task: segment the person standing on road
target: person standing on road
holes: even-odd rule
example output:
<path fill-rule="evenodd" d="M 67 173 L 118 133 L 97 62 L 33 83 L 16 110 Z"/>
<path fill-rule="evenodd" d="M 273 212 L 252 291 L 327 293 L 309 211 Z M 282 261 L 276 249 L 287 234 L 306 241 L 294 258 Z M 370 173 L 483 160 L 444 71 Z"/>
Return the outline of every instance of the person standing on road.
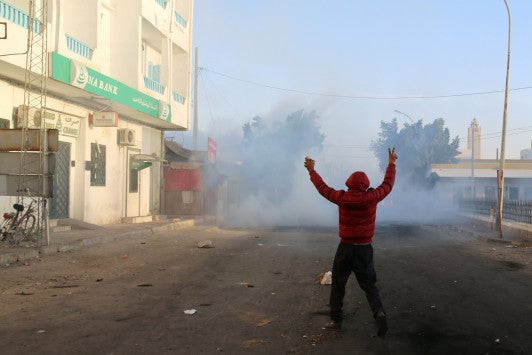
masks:
<path fill-rule="evenodd" d="M 386 315 L 376 283 L 377 277 L 374 269 L 372 239 L 374 234 L 377 204 L 385 198 L 392 190 L 394 184 L 396 171 L 395 163 L 398 158 L 394 148 L 388 148 L 388 163 L 383 182 L 376 188 L 370 188 L 370 183 L 366 173 L 359 171 L 354 172 L 346 181 L 347 190 L 336 190 L 328 186 L 314 169 L 315 161 L 307 156 L 304 164 L 310 175 L 310 179 L 320 194 L 332 203 L 338 205 L 339 215 L 339 233 L 340 241 L 334 258 L 332 274 L 332 284 L 330 296 L 330 322 L 326 324 L 325 328 L 335 330 L 341 330 L 343 317 L 343 301 L 345 293 L 345 287 L 351 272 L 354 272 L 359 285 L 365 294 L 377 325 L 379 336 L 384 336 L 388 330 Z"/>

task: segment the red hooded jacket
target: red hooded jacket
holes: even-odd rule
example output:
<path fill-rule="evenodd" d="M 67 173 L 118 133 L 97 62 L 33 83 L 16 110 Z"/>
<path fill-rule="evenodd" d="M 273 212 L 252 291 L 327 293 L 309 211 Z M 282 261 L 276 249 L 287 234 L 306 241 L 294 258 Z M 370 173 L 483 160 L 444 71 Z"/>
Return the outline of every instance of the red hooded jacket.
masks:
<path fill-rule="evenodd" d="M 339 235 L 342 242 L 349 243 L 371 243 L 374 232 L 377 206 L 378 202 L 384 199 L 391 191 L 394 184 L 396 171 L 395 164 L 388 164 L 383 182 L 375 189 L 369 188 L 369 179 L 365 173 L 358 171 L 353 173 L 346 181 L 347 191 L 330 188 L 322 179 L 316 171 L 310 171 L 310 178 L 319 193 L 334 204 L 338 205 L 339 211 Z"/>

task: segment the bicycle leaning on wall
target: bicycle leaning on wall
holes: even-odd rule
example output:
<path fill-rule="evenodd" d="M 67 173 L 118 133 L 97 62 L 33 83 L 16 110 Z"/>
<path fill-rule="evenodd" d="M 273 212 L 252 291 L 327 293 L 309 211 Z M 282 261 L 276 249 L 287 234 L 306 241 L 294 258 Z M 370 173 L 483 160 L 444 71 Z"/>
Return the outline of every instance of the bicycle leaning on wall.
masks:
<path fill-rule="evenodd" d="M 27 239 L 35 232 L 37 219 L 35 205 L 37 204 L 37 200 L 31 195 L 30 191 L 28 188 L 20 190 L 18 192 L 25 192 L 31 201 L 26 207 L 22 204 L 16 203 L 13 206 L 16 212 L 8 212 L 4 213 L 3 218 L 4 218 L 0 226 L 0 236 L 2 241 L 7 241 L 13 244 L 18 244 L 24 240 Z"/>

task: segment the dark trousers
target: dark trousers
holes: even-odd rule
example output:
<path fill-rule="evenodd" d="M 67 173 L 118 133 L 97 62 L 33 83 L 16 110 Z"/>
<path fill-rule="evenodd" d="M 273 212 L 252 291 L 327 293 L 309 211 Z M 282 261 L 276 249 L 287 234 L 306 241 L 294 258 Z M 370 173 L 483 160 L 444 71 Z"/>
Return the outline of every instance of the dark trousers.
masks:
<path fill-rule="evenodd" d="M 336 322 L 341 322 L 343 318 L 343 301 L 345 293 L 345 286 L 352 271 L 355 275 L 359 286 L 365 292 L 367 300 L 374 316 L 379 312 L 384 312 L 384 310 L 378 290 L 375 284 L 377 280 L 373 262 L 373 248 L 371 244 L 361 245 L 341 243 L 338 246 L 333 265 L 332 276 L 332 284 L 330 296 L 330 319 Z"/>

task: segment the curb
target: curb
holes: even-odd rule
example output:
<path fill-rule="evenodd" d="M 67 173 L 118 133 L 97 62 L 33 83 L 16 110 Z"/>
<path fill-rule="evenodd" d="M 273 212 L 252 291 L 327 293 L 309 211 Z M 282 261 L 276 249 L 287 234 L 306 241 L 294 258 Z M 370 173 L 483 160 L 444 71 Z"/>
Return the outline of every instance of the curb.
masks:
<path fill-rule="evenodd" d="M 107 235 L 88 238 L 84 238 L 80 240 L 73 240 L 66 243 L 54 244 L 40 247 L 39 249 L 33 249 L 19 248 L 11 250 L 6 253 L 0 253 L 0 266 L 6 266 L 10 264 L 38 258 L 43 255 L 48 255 L 61 252 L 76 251 L 90 246 L 129 239 L 139 238 L 149 236 L 155 234 L 181 229 L 194 226 L 200 223 L 206 222 L 206 220 L 192 220 L 178 221 L 172 222 L 165 225 L 140 229 L 112 233 L 114 232 L 110 231 Z"/>
<path fill-rule="evenodd" d="M 493 244 L 510 245 L 516 247 L 521 247 L 528 248 L 532 247 L 532 242 L 528 241 L 527 241 L 506 240 L 502 239 L 492 238 L 484 236 L 480 236 L 476 238 L 481 241 Z"/>
<path fill-rule="evenodd" d="M 532 225 L 526 223 L 511 221 L 503 221 L 503 227 L 508 231 L 514 231 L 514 237 L 510 239 L 501 239 L 487 236 L 483 235 L 478 236 L 477 239 L 488 243 L 501 244 L 508 244 L 512 245 L 516 247 L 526 247 L 524 248 L 532 247 Z M 471 213 L 459 213 L 458 215 L 474 220 L 484 223 L 488 225 L 493 222 L 490 218 L 485 216 Z"/>
<path fill-rule="evenodd" d="M 479 236 L 478 239 L 485 242 L 495 244 L 506 244 L 504 245 L 512 244 L 515 242 L 513 241 L 501 239 L 499 239 L 483 236 Z"/>

